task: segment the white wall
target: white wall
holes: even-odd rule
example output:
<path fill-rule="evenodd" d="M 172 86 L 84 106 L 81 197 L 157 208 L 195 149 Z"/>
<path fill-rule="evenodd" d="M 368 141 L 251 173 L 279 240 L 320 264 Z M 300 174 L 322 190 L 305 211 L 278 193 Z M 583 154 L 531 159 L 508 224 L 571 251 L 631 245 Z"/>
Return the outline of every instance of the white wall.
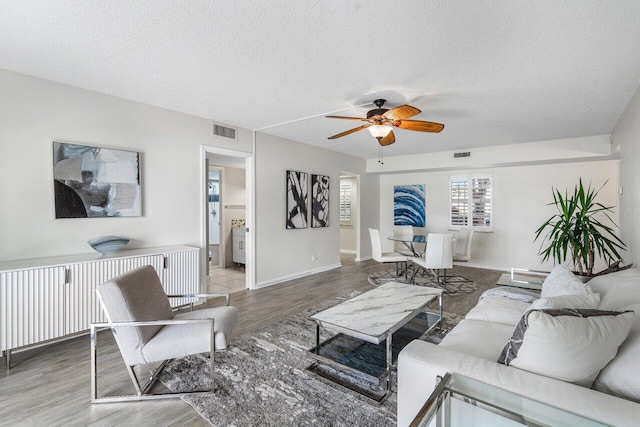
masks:
<path fill-rule="evenodd" d="M 615 150 L 620 153 L 620 184 L 624 190 L 620 198 L 621 214 L 620 225 L 623 239 L 628 246 L 630 254 L 628 262 L 634 262 L 635 266 L 640 266 L 640 226 L 637 219 L 640 218 L 640 89 L 638 89 L 626 108 L 615 127 L 612 135 Z"/>
<path fill-rule="evenodd" d="M 393 185 L 426 184 L 426 232 L 444 232 L 448 229 L 449 176 L 477 172 L 493 174 L 493 189 L 494 231 L 490 233 L 474 233 L 471 265 L 501 269 L 513 267 L 551 269 L 553 262 L 542 263 L 538 254 L 540 243 L 534 241 L 534 231 L 554 213 L 555 208 L 546 205 L 553 201 L 551 187 L 572 190 L 580 176 L 585 183 L 592 182 L 594 186 L 600 186 L 608 179 L 608 183 L 601 192 L 599 200 L 606 205 L 617 205 L 617 160 L 591 162 L 509 167 L 459 171 L 449 171 L 380 175 L 380 227 L 386 251 L 392 250 L 394 244 L 383 237 L 393 235 Z"/>
<path fill-rule="evenodd" d="M 347 171 L 356 174 L 361 174 L 359 187 L 361 198 L 361 227 L 363 231 L 360 236 L 361 256 L 365 258 L 370 257 L 371 251 L 367 229 L 378 225 L 378 176 L 364 174 L 366 164 L 365 160 L 344 155 L 297 142 L 258 132 L 256 140 L 256 158 L 261 160 L 256 164 L 256 190 L 257 214 L 256 235 L 258 256 L 257 261 L 257 282 L 259 287 L 314 272 L 336 267 L 340 264 L 339 187 L 340 171 Z M 330 199 L 329 228 L 285 229 L 286 183 L 286 170 L 302 171 L 310 174 L 320 174 L 330 176 Z M 317 256 L 317 261 L 312 261 L 312 255 Z"/>
<path fill-rule="evenodd" d="M 0 201 L 0 260 L 6 260 L 92 252 L 86 241 L 97 236 L 116 235 L 132 238 L 129 248 L 151 247 L 174 244 L 188 244 L 200 246 L 201 203 L 200 166 L 200 144 L 248 152 L 252 152 L 252 133 L 239 128 L 237 141 L 212 136 L 212 121 L 0 69 Z M 97 146 L 141 151 L 143 217 L 132 218 L 54 219 L 52 160 L 52 140 L 59 140 Z"/>

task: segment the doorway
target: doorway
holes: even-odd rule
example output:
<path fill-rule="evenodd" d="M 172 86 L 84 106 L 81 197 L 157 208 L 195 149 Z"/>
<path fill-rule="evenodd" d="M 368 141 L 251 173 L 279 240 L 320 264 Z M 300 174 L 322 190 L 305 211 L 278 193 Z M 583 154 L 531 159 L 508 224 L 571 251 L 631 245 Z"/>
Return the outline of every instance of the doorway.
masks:
<path fill-rule="evenodd" d="M 202 290 L 207 293 L 230 293 L 253 287 L 255 282 L 253 274 L 254 264 L 254 234 L 250 226 L 253 222 L 253 154 L 211 147 L 202 146 L 203 168 L 202 172 L 203 184 L 202 246 L 206 248 L 202 265 Z"/>
<path fill-rule="evenodd" d="M 221 168 L 209 165 L 208 174 L 208 218 L 209 230 L 208 235 L 209 269 L 220 267 L 223 263 L 221 262 L 220 239 L 220 227 L 221 223 L 220 219 L 221 211 L 220 206 Z"/>
<path fill-rule="evenodd" d="M 348 172 L 342 171 L 340 173 L 340 247 L 341 259 L 345 258 L 353 258 L 358 262 L 360 259 L 360 209 L 359 186 L 359 175 Z"/>

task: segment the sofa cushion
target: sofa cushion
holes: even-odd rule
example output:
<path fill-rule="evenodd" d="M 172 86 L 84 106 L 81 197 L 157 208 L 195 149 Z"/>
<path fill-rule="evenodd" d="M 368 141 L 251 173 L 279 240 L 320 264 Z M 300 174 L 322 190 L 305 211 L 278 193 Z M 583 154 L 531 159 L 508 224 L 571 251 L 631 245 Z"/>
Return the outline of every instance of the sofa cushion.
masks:
<path fill-rule="evenodd" d="M 605 275 L 595 277 L 588 282 L 593 291 L 601 294 L 601 300 L 599 308 L 605 310 L 617 310 L 630 305 L 640 303 L 640 269 L 636 268 L 632 268 Z"/>
<path fill-rule="evenodd" d="M 455 328 L 446 335 L 439 345 L 444 347 L 491 361 L 495 361 L 498 357 L 504 346 L 513 332 L 513 326 L 511 325 L 488 322 L 469 319 L 462 319 Z"/>
<path fill-rule="evenodd" d="M 519 301 L 501 296 L 494 295 L 492 296 L 487 296 L 479 300 L 478 304 L 468 312 L 465 318 L 474 320 L 498 323 L 514 326 L 518 323 L 523 314 L 531 304 L 526 302 Z"/>
<path fill-rule="evenodd" d="M 565 295 L 574 295 L 592 293 L 591 288 L 585 284 L 568 269 L 562 265 L 557 265 L 552 270 L 548 276 L 545 279 L 542 286 L 541 298 Z"/>
<path fill-rule="evenodd" d="M 620 345 L 627 336 L 635 316 L 633 311 L 619 312 L 583 309 L 556 309 L 552 310 L 531 310 L 524 314 L 499 358 L 498 362 L 520 369 L 589 387 L 591 386 L 601 369 L 614 358 Z"/>
<path fill-rule="evenodd" d="M 616 357 L 601 371 L 594 384 L 594 389 L 614 395 L 640 402 L 640 363 L 638 363 L 638 358 L 640 354 L 640 304 L 635 304 L 625 308 L 625 310 L 631 310 L 635 311 L 636 315 L 629 334 L 627 338 L 619 348 Z"/>
<path fill-rule="evenodd" d="M 540 291 L 531 290 L 519 288 L 511 286 L 500 286 L 493 288 L 491 288 L 483 292 L 479 298 L 480 300 L 489 296 L 499 296 L 523 302 L 530 303 L 540 298 Z"/>
<path fill-rule="evenodd" d="M 592 294 L 576 295 L 564 295 L 553 297 L 541 298 L 535 301 L 530 305 L 529 310 L 538 309 L 538 310 L 545 309 L 556 309 L 560 308 L 579 309 L 597 309 L 600 302 L 600 293 L 590 293 Z"/>

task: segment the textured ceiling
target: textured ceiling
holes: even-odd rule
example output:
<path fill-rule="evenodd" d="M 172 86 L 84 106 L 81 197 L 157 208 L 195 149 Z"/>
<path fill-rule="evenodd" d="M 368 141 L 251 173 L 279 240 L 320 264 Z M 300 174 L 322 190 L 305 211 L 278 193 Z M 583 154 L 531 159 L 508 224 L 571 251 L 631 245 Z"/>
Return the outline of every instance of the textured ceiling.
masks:
<path fill-rule="evenodd" d="M 385 156 L 592 135 L 609 134 L 640 82 L 640 2 L 636 0 L 493 1 L 378 1 L 326 0 L 321 2 L 216 0 L 56 1 L 26 0 L 1 0 L 0 5 L 0 67 L 174 110 L 253 130 L 338 110 L 384 97 L 393 105 L 409 103 L 423 110 L 417 118 L 446 124 L 440 135 L 397 130 L 395 144 L 385 149 Z M 269 133 L 366 158 L 377 157 L 377 143 L 365 130 L 331 142 L 325 138 L 360 123 L 319 118 L 313 118 L 264 130 Z M 363 116 L 372 106 L 344 111 L 340 114 Z"/>

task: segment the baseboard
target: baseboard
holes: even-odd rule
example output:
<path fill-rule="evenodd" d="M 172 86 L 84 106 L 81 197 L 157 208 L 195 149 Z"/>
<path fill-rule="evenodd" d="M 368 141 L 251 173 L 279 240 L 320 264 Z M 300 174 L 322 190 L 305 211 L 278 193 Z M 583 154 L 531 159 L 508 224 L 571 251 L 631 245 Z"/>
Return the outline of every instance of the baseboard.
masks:
<path fill-rule="evenodd" d="M 467 262 L 454 262 L 453 265 L 456 266 L 462 266 L 484 269 L 502 271 L 510 271 L 511 269 L 510 267 L 498 266 L 486 265 Z"/>
<path fill-rule="evenodd" d="M 304 277 L 330 270 L 342 267 L 342 263 L 337 263 L 335 264 L 329 265 L 310 270 L 304 271 L 281 277 L 257 283 L 255 287 L 260 288 L 265 287 Z"/>
<path fill-rule="evenodd" d="M 356 254 L 357 252 L 356 250 L 342 249 L 340 249 L 340 252 L 343 253 L 352 254 Z"/>
<path fill-rule="evenodd" d="M 366 256 L 364 257 L 356 258 L 355 260 L 356 262 L 360 262 L 372 259 L 372 256 Z"/>

